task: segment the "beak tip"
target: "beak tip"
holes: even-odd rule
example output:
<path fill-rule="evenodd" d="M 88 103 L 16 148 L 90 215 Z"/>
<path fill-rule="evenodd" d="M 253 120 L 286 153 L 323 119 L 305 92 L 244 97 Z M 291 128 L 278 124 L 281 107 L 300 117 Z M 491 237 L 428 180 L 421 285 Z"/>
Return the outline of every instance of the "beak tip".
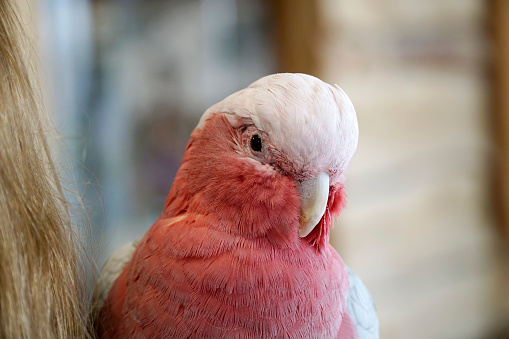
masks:
<path fill-rule="evenodd" d="M 300 183 L 299 190 L 301 197 L 301 219 L 299 232 L 299 236 L 303 238 L 309 235 L 315 227 L 320 221 L 325 212 L 328 200 L 329 188 L 329 175 L 326 173 L 321 173 L 316 177 Z"/>
<path fill-rule="evenodd" d="M 301 221 L 301 224 L 299 230 L 299 236 L 302 238 L 307 237 L 312 231 L 317 224 L 317 222 L 311 221 Z"/>

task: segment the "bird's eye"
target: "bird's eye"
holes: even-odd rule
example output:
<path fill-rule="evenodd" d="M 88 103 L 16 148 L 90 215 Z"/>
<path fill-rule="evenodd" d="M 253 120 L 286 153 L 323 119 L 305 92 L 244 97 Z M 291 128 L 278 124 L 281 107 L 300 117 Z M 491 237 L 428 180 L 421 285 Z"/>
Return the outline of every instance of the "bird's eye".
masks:
<path fill-rule="evenodd" d="M 257 134 L 256 134 L 251 137 L 250 146 L 252 150 L 256 152 L 260 152 L 262 149 L 262 141 L 259 135 Z"/>

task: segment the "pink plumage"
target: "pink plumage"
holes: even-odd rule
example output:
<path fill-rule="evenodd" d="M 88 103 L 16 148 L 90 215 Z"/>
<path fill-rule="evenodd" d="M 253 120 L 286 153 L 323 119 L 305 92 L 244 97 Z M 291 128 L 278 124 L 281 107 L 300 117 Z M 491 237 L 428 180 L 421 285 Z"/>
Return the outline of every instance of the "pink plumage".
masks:
<path fill-rule="evenodd" d="M 329 151 L 330 146 L 355 147 L 357 141 L 355 112 L 345 112 L 344 93 L 310 76 L 286 74 L 263 78 L 249 87 L 264 92 L 237 93 L 209 110 L 191 136 L 181 165 L 165 203 L 162 214 L 142 239 L 133 254 L 111 287 L 98 316 L 98 336 L 106 338 L 218 338 L 222 337 L 243 338 L 277 337 L 300 338 L 356 338 L 357 331 L 347 308 L 349 280 L 346 268 L 338 254 L 327 242 L 332 221 L 344 205 L 343 173 L 354 150 Z M 325 210 L 319 222 L 306 237 L 298 236 L 302 221 L 300 183 L 323 172 L 327 173 L 330 181 Z M 310 113 L 308 118 L 317 119 L 293 132 L 284 124 L 292 124 L 292 112 L 284 107 L 283 96 L 308 101 L 308 106 L 326 109 L 329 103 L 312 101 L 327 98 L 336 109 L 333 122 Z M 284 112 L 286 121 L 276 121 L 279 117 L 275 112 L 255 111 L 271 100 Z M 291 143 L 316 143 L 314 152 L 309 146 L 291 146 Z M 348 136 L 347 128 L 355 135 Z M 275 130 L 286 135 L 275 135 Z M 338 154 L 332 160 L 330 154 Z"/>

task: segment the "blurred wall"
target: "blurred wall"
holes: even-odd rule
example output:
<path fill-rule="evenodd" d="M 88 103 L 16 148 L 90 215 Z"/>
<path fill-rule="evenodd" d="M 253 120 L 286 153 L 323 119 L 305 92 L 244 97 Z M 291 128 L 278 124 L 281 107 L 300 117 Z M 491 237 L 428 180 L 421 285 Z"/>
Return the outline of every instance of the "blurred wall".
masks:
<path fill-rule="evenodd" d="M 39 27 L 43 64 L 47 76 L 46 91 L 57 126 L 73 158 L 73 169 L 77 176 L 66 181 L 75 181 L 83 203 L 94 228 L 94 244 L 100 267 L 116 248 L 127 242 L 141 237 L 158 217 L 181 160 L 191 131 L 206 108 L 262 76 L 273 72 L 274 55 L 267 23 L 270 14 L 264 1 L 207 0 L 85 1 L 61 0 L 38 0 Z"/>
<path fill-rule="evenodd" d="M 316 45 L 321 75 L 326 81 L 339 84 L 349 95 L 357 110 L 360 132 L 359 146 L 347 177 L 348 206 L 337 222 L 333 243 L 347 263 L 357 271 L 372 291 L 379 312 L 382 338 L 486 338 L 501 322 L 501 301 L 500 268 L 496 250 L 498 242 L 492 207 L 491 165 L 493 153 L 487 71 L 489 44 L 486 28 L 486 3 L 474 0 L 463 1 L 369 0 L 324 0 L 320 2 L 321 32 Z"/>

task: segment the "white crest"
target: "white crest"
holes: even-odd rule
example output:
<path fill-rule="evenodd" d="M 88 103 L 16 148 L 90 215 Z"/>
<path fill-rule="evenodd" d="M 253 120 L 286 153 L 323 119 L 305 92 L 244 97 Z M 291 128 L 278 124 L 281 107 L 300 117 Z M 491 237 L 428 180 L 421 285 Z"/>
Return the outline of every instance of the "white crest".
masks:
<path fill-rule="evenodd" d="M 229 96 L 220 102 L 210 107 L 203 115 L 197 127 L 202 128 L 211 115 L 217 113 L 225 114 L 233 126 L 237 126 L 246 118 L 252 120 L 257 128 L 266 132 L 275 146 L 303 164 L 310 164 L 333 168 L 340 172 L 345 170 L 356 149 L 358 138 L 358 128 L 356 114 L 352 103 L 344 91 L 338 86 L 334 87 L 311 75 L 282 73 L 266 76 L 253 83 L 248 87 Z"/>

